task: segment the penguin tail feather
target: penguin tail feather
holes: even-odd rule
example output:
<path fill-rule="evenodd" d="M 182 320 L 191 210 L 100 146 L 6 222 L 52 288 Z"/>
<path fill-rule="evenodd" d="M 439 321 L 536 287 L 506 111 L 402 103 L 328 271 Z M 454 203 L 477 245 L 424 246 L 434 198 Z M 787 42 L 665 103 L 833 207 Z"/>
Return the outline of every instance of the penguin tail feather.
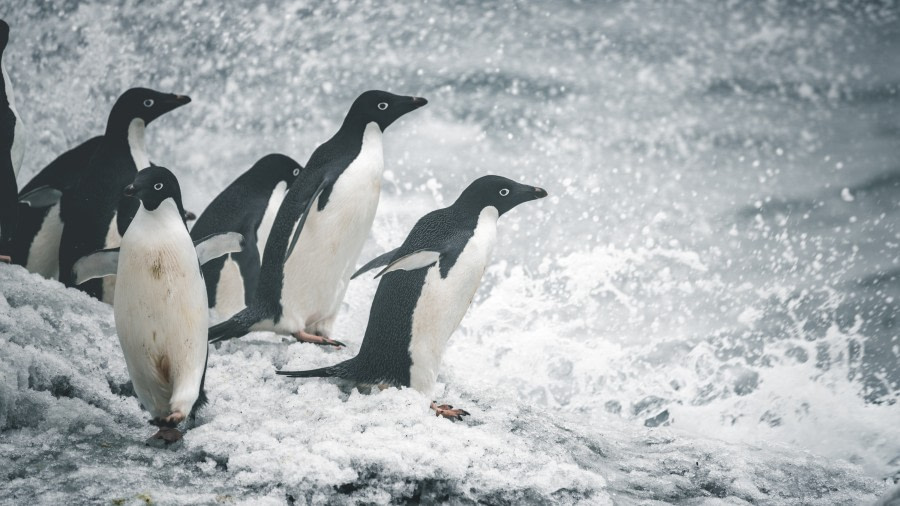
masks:
<path fill-rule="evenodd" d="M 323 367 L 323 368 L 301 371 L 276 371 L 276 374 L 296 378 L 325 377 L 331 377 L 335 376 L 333 367 Z"/>
<path fill-rule="evenodd" d="M 254 314 L 249 307 L 232 316 L 231 318 L 209 328 L 208 335 L 208 342 L 213 343 L 220 342 L 245 335 L 250 332 L 251 327 L 260 320 Z"/>

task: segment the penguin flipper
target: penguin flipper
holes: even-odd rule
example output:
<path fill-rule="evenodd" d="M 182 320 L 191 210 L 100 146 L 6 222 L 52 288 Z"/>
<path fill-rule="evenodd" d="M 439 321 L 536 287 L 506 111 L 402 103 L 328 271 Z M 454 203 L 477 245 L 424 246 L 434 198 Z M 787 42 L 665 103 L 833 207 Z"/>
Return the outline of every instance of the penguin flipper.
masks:
<path fill-rule="evenodd" d="M 359 269 L 351 276 L 351 280 L 368 271 L 389 264 L 394 255 L 396 254 L 399 249 L 398 247 L 379 256 L 365 264 L 364 266 Z"/>
<path fill-rule="evenodd" d="M 202 265 L 214 259 L 230 253 L 237 253 L 242 251 L 244 246 L 244 238 L 240 233 L 234 232 L 226 232 L 224 233 L 212 234 L 194 242 L 200 264 Z"/>
<path fill-rule="evenodd" d="M 60 199 L 62 195 L 61 191 L 55 188 L 46 185 L 34 189 L 18 197 L 18 201 L 23 204 L 25 204 L 32 208 L 42 208 L 51 206 L 57 203 Z"/>
<path fill-rule="evenodd" d="M 304 225 L 312 206 L 330 183 L 329 179 L 323 179 L 322 181 L 313 193 L 309 196 L 307 201 L 303 205 L 304 209 L 295 228 L 294 233 L 286 254 L 284 258 L 284 262 L 287 262 L 299 238 Z"/>
<path fill-rule="evenodd" d="M 433 265 L 439 260 L 441 253 L 440 251 L 425 249 L 420 249 L 392 261 L 381 271 L 375 276 L 376 278 L 393 271 L 398 270 L 405 270 L 409 271 Z"/>
<path fill-rule="evenodd" d="M 73 266 L 72 271 L 75 282 L 74 284 L 78 285 L 92 279 L 99 278 L 116 274 L 117 270 L 119 253 L 119 248 L 111 248 L 97 251 L 88 255 L 81 257 Z"/>

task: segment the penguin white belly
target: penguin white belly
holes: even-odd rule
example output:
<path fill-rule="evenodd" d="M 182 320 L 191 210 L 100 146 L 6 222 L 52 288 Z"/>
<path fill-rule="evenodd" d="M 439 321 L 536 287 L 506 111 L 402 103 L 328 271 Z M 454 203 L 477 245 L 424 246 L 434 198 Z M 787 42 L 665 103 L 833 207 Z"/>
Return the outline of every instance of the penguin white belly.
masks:
<path fill-rule="evenodd" d="M 239 265 L 228 255 L 221 270 L 216 289 L 215 309 L 218 316 L 223 320 L 227 319 L 245 307 L 245 295 L 244 284 Z"/>
<path fill-rule="evenodd" d="M 208 317 L 206 292 L 193 244 L 182 224 L 175 205 L 168 199 L 156 211 L 148 212 L 141 208 L 121 243 L 117 275 L 120 280 L 114 310 L 117 331 L 129 373 L 140 401 L 154 417 L 163 417 L 180 410 L 186 417 L 198 397 L 207 353 L 207 336 Z M 160 209 L 168 205 L 171 209 Z"/>
<path fill-rule="evenodd" d="M 115 248 L 120 246 L 122 238 L 118 231 L 117 218 L 117 211 L 113 216 L 111 221 L 107 228 L 107 232 L 104 243 L 103 249 Z M 117 281 L 117 276 L 108 276 L 103 278 L 102 282 L 103 294 L 103 302 L 109 304 L 113 304 L 114 300 Z"/>
<path fill-rule="evenodd" d="M 318 202 L 313 203 L 296 245 L 285 265 L 281 301 L 283 312 L 282 318 L 276 326 L 276 331 L 291 332 L 310 328 L 318 322 L 325 324 L 318 328 L 327 334 L 346 291 L 349 280 L 366 239 L 371 229 L 380 196 L 383 169 L 382 132 L 375 123 L 370 123 L 365 130 L 360 153 L 334 184 L 326 206 L 322 212 L 318 212 Z"/>
<path fill-rule="evenodd" d="M 31 272 L 39 274 L 48 279 L 59 279 L 59 251 L 63 227 L 60 217 L 60 203 L 55 203 L 48 211 L 42 223 L 29 248 L 26 269 Z"/>
<path fill-rule="evenodd" d="M 458 326 L 469 307 L 478 288 L 495 243 L 498 213 L 495 207 L 487 207 L 481 212 L 473 235 L 469 240 L 444 279 L 440 274 L 440 262 L 429 269 L 412 317 L 412 331 L 409 350 L 412 361 L 410 372 L 410 386 L 428 396 L 432 393 L 445 347 L 451 335 Z"/>
<path fill-rule="evenodd" d="M 259 254 L 260 261 L 262 262 L 263 255 L 266 243 L 270 234 L 275 218 L 287 191 L 287 183 L 281 180 L 275 187 L 271 195 L 262 219 L 257 229 L 257 247 Z"/>
<path fill-rule="evenodd" d="M 26 135 L 23 121 L 15 106 L 14 95 L 11 82 L 5 68 L 1 68 L 5 85 L 5 91 L 8 98 L 9 106 L 15 117 L 14 136 L 10 154 L 15 174 L 17 176 L 21 167 L 24 156 L 25 148 L 25 139 Z"/>

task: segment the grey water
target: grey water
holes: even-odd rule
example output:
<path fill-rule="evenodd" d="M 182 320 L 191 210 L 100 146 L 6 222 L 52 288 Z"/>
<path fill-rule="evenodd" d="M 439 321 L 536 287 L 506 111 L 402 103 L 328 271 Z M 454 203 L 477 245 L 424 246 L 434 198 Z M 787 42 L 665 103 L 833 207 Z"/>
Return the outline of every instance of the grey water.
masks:
<path fill-rule="evenodd" d="M 232 179 L 267 152 L 284 152 L 301 162 L 336 129 L 347 106 L 359 92 L 374 88 L 427 97 L 429 105 L 386 132 L 386 175 L 378 238 L 392 218 L 408 228 L 418 211 L 450 203 L 469 180 L 489 172 L 548 188 L 550 200 L 505 216 L 497 261 L 475 303 L 487 309 L 492 294 L 514 297 L 523 279 L 534 296 L 519 306 L 521 323 L 563 344 L 533 370 L 500 361 L 503 349 L 469 353 L 498 359 L 497 379 L 508 377 L 525 400 L 593 422 L 611 414 L 642 426 L 667 425 L 731 440 L 775 439 L 859 463 L 874 477 L 896 477 L 900 471 L 900 443 L 894 440 L 900 379 L 900 7 L 896 2 L 689 1 L 579 2 L 229 2 L 167 0 L 151 3 L 10 1 L 0 11 L 13 28 L 7 64 L 31 136 L 20 185 L 65 149 L 102 132 L 110 105 L 124 88 L 141 86 L 190 95 L 194 102 L 147 127 L 150 159 L 175 171 L 183 184 L 186 208 L 199 212 Z M 826 439 L 838 423 L 857 420 L 837 444 Z M 473 317 L 487 329 L 495 320 L 477 309 Z M 380 253 L 381 239 L 366 252 Z"/>

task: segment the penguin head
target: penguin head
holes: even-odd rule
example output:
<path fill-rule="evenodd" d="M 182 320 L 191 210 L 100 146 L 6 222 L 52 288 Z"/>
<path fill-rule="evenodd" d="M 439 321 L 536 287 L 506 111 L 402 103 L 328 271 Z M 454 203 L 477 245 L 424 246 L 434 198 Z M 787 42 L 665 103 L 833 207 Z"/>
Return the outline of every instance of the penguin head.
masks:
<path fill-rule="evenodd" d="M 398 118 L 427 104 L 427 100 L 420 97 L 402 96 L 384 91 L 372 90 L 363 93 L 355 100 L 348 113 L 347 120 L 357 122 L 364 126 L 372 122 L 378 123 L 379 128 L 383 131 Z"/>
<path fill-rule="evenodd" d="M 0 53 L 1 55 L 7 46 L 9 38 L 10 27 L 4 20 L 0 19 Z"/>
<path fill-rule="evenodd" d="M 109 119 L 109 125 L 123 126 L 127 127 L 135 119 L 143 120 L 145 125 L 162 115 L 166 113 L 191 102 L 189 96 L 164 93 L 145 88 L 133 88 L 124 92 L 117 100 L 112 109 Z"/>
<path fill-rule="evenodd" d="M 542 188 L 522 184 L 501 176 L 489 175 L 477 179 L 464 190 L 454 205 L 478 212 L 487 207 L 491 206 L 497 209 L 499 216 L 522 203 L 546 197 L 548 193 Z"/>
<path fill-rule="evenodd" d="M 180 216 L 186 215 L 182 206 L 180 187 L 174 174 L 166 168 L 157 166 L 152 166 L 138 172 L 134 182 L 124 188 L 124 192 L 126 196 L 138 198 L 141 202 L 144 208 L 150 211 L 156 210 L 163 201 L 171 198 L 177 206 Z"/>
<path fill-rule="evenodd" d="M 267 176 L 268 180 L 281 181 L 286 181 L 288 188 L 292 185 L 295 179 L 299 176 L 303 169 L 301 165 L 291 158 L 282 154 L 274 153 L 265 156 L 255 163 L 253 169 L 259 168 L 260 170 L 264 171 Z"/>

